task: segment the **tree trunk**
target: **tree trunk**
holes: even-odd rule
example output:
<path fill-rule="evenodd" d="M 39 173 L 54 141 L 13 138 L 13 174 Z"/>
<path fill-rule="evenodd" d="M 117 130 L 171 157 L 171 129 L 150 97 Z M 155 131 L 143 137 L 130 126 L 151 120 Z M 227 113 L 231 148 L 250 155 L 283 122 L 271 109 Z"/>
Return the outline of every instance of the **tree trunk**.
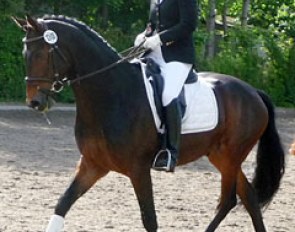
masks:
<path fill-rule="evenodd" d="M 227 21 L 228 7 L 228 1 L 226 0 L 224 0 L 223 10 L 222 17 L 223 28 L 224 36 L 227 34 L 228 25 Z"/>
<path fill-rule="evenodd" d="M 250 0 L 243 0 L 243 6 L 241 20 L 241 26 L 243 27 L 247 25 L 248 16 L 250 7 Z"/>
<path fill-rule="evenodd" d="M 209 12 L 207 20 L 207 31 L 209 36 L 208 39 L 206 46 L 205 57 L 207 59 L 211 59 L 214 57 L 215 49 L 215 16 L 216 0 L 209 0 Z"/>

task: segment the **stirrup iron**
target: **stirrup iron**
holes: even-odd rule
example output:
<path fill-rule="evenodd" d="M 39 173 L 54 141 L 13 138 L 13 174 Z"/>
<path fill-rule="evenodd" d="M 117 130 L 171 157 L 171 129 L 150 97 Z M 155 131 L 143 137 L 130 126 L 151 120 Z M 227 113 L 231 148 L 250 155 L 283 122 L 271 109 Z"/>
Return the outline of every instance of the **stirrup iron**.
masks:
<path fill-rule="evenodd" d="M 170 169 L 172 157 L 171 153 L 169 149 L 165 149 L 164 151 L 163 149 L 159 151 L 155 157 L 152 167 L 154 169 L 158 171 L 164 171 L 168 172 L 172 171 Z M 167 165 L 162 167 L 157 167 L 155 166 L 158 159 L 164 152 L 167 152 Z"/>

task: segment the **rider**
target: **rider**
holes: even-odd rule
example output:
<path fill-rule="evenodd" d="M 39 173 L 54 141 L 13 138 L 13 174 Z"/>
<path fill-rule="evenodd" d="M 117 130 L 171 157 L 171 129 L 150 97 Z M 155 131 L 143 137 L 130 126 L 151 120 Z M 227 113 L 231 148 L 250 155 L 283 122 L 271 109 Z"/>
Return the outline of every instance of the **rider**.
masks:
<path fill-rule="evenodd" d="M 193 33 L 196 27 L 196 20 L 197 16 L 196 9 L 196 0 L 151 0 L 150 17 L 145 31 L 137 36 L 134 43 L 135 46 L 142 44 L 144 48 L 152 51 L 146 56 L 153 59 L 159 64 L 164 81 L 164 88 L 162 96 L 162 101 L 164 108 L 165 125 L 167 141 L 167 149 L 157 154 L 152 167 L 157 170 L 163 170 L 169 172 L 173 172 L 178 160 L 181 128 L 181 115 L 179 103 L 177 99 L 183 87 L 185 81 L 195 61 L 195 52 L 193 38 Z"/>

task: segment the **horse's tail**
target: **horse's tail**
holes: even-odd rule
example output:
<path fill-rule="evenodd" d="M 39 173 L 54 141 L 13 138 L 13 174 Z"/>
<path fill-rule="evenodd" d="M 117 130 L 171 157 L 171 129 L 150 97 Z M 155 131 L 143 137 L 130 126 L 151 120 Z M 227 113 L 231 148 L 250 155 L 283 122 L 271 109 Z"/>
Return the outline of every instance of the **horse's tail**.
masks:
<path fill-rule="evenodd" d="M 279 188 L 281 179 L 284 173 L 285 167 L 285 156 L 284 152 L 275 123 L 275 116 L 274 107 L 269 97 L 263 92 L 258 90 L 258 93 L 262 99 L 268 110 L 269 118 L 268 125 L 261 138 L 258 145 L 257 156 L 257 166 L 255 171 L 255 175 L 253 181 L 253 185 L 255 189 L 258 196 L 258 200 L 261 207 L 265 206 L 270 203 L 273 197 Z"/>

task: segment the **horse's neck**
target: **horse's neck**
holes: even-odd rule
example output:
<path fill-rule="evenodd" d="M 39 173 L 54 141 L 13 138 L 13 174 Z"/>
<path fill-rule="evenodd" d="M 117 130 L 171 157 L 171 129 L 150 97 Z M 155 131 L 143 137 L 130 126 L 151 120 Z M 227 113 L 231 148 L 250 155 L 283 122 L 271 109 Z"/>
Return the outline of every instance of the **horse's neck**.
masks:
<path fill-rule="evenodd" d="M 136 72 L 129 63 L 122 63 L 111 69 L 100 74 L 98 74 L 74 84 L 73 88 L 76 99 L 77 109 L 78 116 L 84 124 L 91 124 L 95 123 L 97 127 L 102 127 L 109 123 L 117 123 L 115 122 L 123 118 L 126 122 L 126 124 L 131 123 L 134 119 L 132 114 L 137 114 L 134 110 L 139 108 L 141 104 L 145 104 L 143 97 L 145 93 L 142 80 L 140 76 L 140 71 Z M 76 69 L 81 73 L 76 73 L 74 74 L 81 76 L 101 69 L 112 63 L 117 61 L 120 58 L 114 54 L 114 51 L 110 51 L 108 47 L 103 47 L 102 49 L 90 48 L 84 45 L 86 47 L 80 48 L 83 51 L 77 59 Z M 84 60 L 81 62 L 77 62 L 80 60 Z"/>
<path fill-rule="evenodd" d="M 115 68 L 105 71 L 100 73 L 99 71 L 116 62 L 120 59 L 119 55 L 114 51 L 101 39 L 97 39 L 97 41 L 93 41 L 93 40 L 82 33 L 76 35 L 74 34 L 71 36 L 74 37 L 74 41 L 69 47 L 69 48 L 73 62 L 72 69 L 70 72 L 70 79 L 74 80 L 77 78 L 82 78 L 83 80 L 79 81 L 74 84 L 74 91 L 77 92 L 77 96 L 81 96 L 80 91 L 85 95 L 93 95 L 92 91 L 97 91 L 101 89 L 101 85 L 108 85 L 108 84 L 114 76 L 116 76 Z M 83 79 L 83 77 L 88 75 L 90 74 L 89 78 Z M 95 72 L 99 72 L 97 75 Z"/>
<path fill-rule="evenodd" d="M 77 109 L 76 124 L 76 137 L 78 141 L 80 137 L 79 134 L 92 137 L 94 136 L 113 144 L 112 149 L 120 149 L 120 145 L 126 144 L 126 138 L 130 138 L 138 124 L 145 124 L 153 119 L 149 115 L 150 110 L 145 95 L 145 91 L 144 87 L 136 84 L 141 77 L 134 75 L 129 76 L 125 74 L 124 70 L 128 70 L 128 65 L 123 65 L 123 63 L 121 68 L 116 68 L 120 71 L 112 71 L 109 75 L 94 77 L 93 82 L 89 81 L 88 86 L 86 83 L 79 86 L 75 86 L 76 104 Z"/>
<path fill-rule="evenodd" d="M 104 68 L 113 63 L 114 63 L 120 59 L 119 55 L 109 47 L 102 41 L 97 45 L 96 45 L 89 39 L 84 42 L 79 44 L 79 46 L 73 48 L 73 53 L 75 68 L 74 66 L 76 76 L 72 77 L 73 79 L 77 76 L 82 76 Z"/>

